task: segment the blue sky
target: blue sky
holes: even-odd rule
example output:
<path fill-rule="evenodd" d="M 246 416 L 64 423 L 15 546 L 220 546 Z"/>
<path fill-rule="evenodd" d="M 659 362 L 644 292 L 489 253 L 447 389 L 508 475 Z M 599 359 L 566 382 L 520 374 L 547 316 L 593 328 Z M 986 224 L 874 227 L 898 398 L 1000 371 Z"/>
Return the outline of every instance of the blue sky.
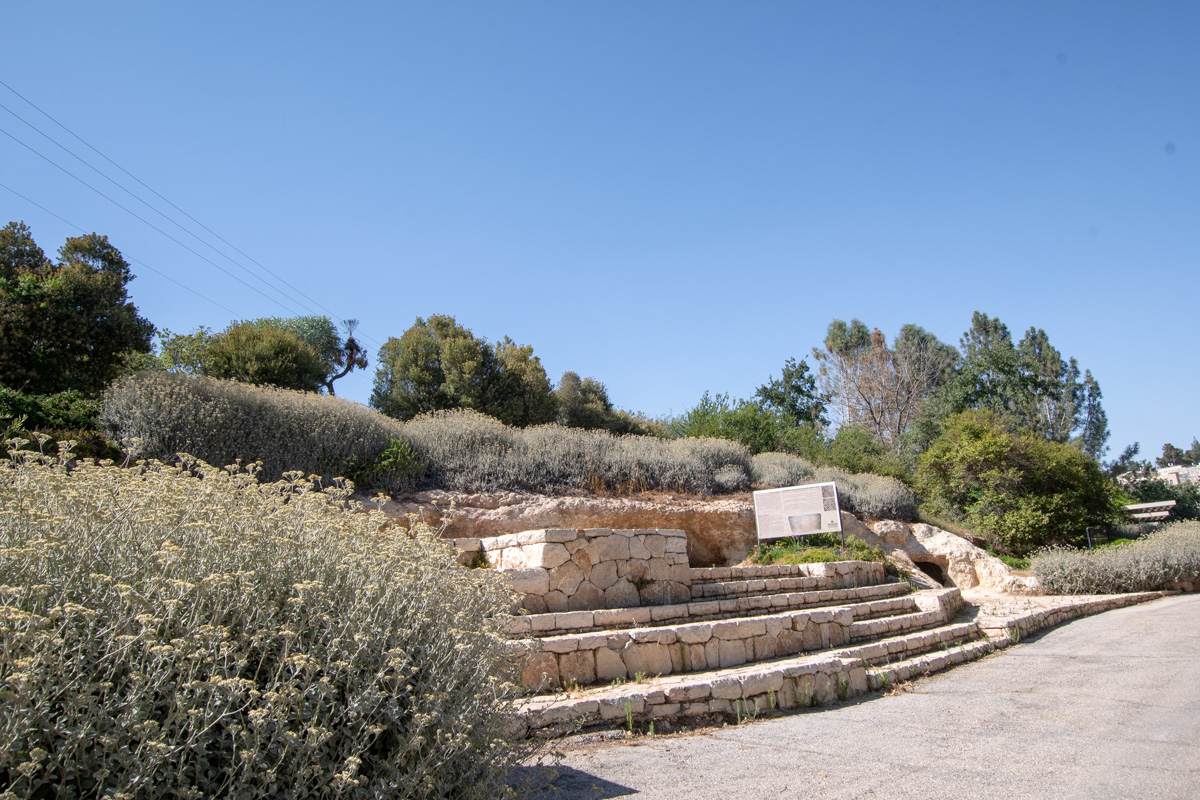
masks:
<path fill-rule="evenodd" d="M 655 415 L 684 411 L 706 390 L 748 396 L 790 357 L 806 357 L 833 318 L 858 318 L 891 336 L 911 321 L 956 344 L 975 309 L 1000 317 L 1016 334 L 1038 326 L 1101 382 L 1115 451 L 1137 439 L 1152 457 L 1166 440 L 1185 447 L 1200 431 L 1196 410 L 1200 234 L 1200 5 L 1188 2 L 347 3 L 46 3 L 10 4 L 0 80 L 247 255 L 231 251 L 0 85 L 1 103 L 235 259 L 226 260 L 0 108 L 0 182 L 79 228 L 105 233 L 135 263 L 131 297 L 152 323 L 178 331 L 225 327 L 231 319 L 313 312 L 358 319 L 372 351 L 424 315 L 449 313 L 480 336 L 532 344 L 553 380 L 569 369 L 605 382 L 616 405 Z M 77 229 L 2 188 L 0 217 L 25 220 L 48 253 Z M 10 139 L 12 135 L 263 292 L 259 295 Z M 339 394 L 366 401 L 374 367 L 339 382 Z M 233 262 L 279 285 L 247 256 L 287 281 L 292 299 L 282 298 Z"/>

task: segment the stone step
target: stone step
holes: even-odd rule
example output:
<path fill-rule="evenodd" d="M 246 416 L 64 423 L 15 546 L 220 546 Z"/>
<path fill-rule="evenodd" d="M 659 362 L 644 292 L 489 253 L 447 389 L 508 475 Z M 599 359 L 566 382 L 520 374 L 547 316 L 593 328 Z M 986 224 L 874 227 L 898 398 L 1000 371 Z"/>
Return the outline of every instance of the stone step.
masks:
<path fill-rule="evenodd" d="M 533 614 L 513 617 L 506 627 L 506 633 L 518 638 L 538 638 L 567 634 L 645 627 L 653 624 L 710 621 L 767 612 L 772 613 L 904 596 L 912 592 L 908 584 L 898 582 L 848 589 L 829 589 L 727 598 L 719 598 L 682 604 L 636 607 L 620 609 Z"/>
<path fill-rule="evenodd" d="M 925 653 L 886 665 L 867 668 L 867 679 L 869 688 L 873 690 L 883 690 L 897 683 L 924 676 L 964 663 L 976 660 L 997 650 L 997 645 L 989 639 L 970 641 L 938 651 Z"/>
<path fill-rule="evenodd" d="M 726 586 L 716 594 L 737 594 L 779 590 L 760 587 L 753 589 L 747 588 L 743 584 L 774 581 L 800 581 L 789 586 L 801 589 L 804 579 L 825 579 L 829 584 L 822 584 L 819 588 L 844 588 L 877 584 L 887 580 L 883 563 L 875 562 L 846 561 L 791 565 L 755 565 L 719 568 L 692 568 L 690 572 L 693 597 L 710 596 L 715 592 L 710 587 L 715 584 Z"/>
<path fill-rule="evenodd" d="M 856 620 L 850 627 L 849 634 L 851 641 L 861 641 L 904 632 L 923 629 L 944 624 L 946 620 L 941 612 L 931 610 L 893 615 L 873 614 L 873 619 Z"/>
<path fill-rule="evenodd" d="M 519 681 L 528 690 L 536 692 L 566 686 L 571 687 L 625 680 L 640 676 L 656 676 L 733 667 L 783 656 L 843 646 L 852 642 L 857 618 L 886 630 L 887 614 L 899 614 L 907 620 L 897 630 L 928 626 L 947 619 L 946 608 L 956 608 L 961 599 L 955 588 L 831 607 L 743 617 L 717 621 L 668 624 L 651 627 L 568 634 L 513 642 L 515 650 L 527 653 Z M 928 610 L 907 613 L 916 607 Z"/>
<path fill-rule="evenodd" d="M 887 665 L 893 662 L 935 650 L 958 645 L 983 635 L 975 622 L 942 624 L 937 627 L 913 631 L 867 643 L 834 650 L 833 654 L 840 657 L 860 659 L 869 666 Z"/>

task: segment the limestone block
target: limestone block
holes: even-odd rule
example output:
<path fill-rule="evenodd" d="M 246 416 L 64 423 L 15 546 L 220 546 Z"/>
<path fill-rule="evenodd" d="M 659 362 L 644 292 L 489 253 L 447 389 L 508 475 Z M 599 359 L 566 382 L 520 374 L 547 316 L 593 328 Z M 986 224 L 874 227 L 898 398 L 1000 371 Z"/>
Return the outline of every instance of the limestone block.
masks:
<path fill-rule="evenodd" d="M 601 626 L 621 626 L 635 624 L 643 624 L 651 621 L 651 614 L 649 608 L 611 608 L 594 611 L 595 624 Z"/>
<path fill-rule="evenodd" d="M 784 682 L 782 675 L 773 671 L 765 671 L 757 673 L 752 673 L 741 678 L 742 697 L 752 697 L 756 695 L 764 695 L 769 691 L 777 693 L 781 690 Z"/>
<path fill-rule="evenodd" d="M 823 673 L 819 673 L 814 676 L 814 685 L 813 694 L 817 703 L 823 705 L 835 698 L 834 688 L 829 676 Z"/>
<path fill-rule="evenodd" d="M 666 554 L 666 539 L 662 535 L 656 534 L 646 536 L 643 541 L 644 546 L 649 550 L 652 558 L 663 558 Z"/>
<path fill-rule="evenodd" d="M 708 641 L 713 635 L 713 625 L 710 623 L 693 623 L 679 626 L 676 630 L 676 634 L 679 640 L 687 644 L 702 644 Z"/>
<path fill-rule="evenodd" d="M 569 561 L 552 570 L 549 575 L 549 586 L 551 590 L 559 591 L 568 596 L 575 593 L 585 577 L 581 568 L 575 562 Z"/>
<path fill-rule="evenodd" d="M 514 534 L 517 544 L 522 546 L 547 542 L 544 530 L 531 530 Z"/>
<path fill-rule="evenodd" d="M 618 578 L 616 561 L 602 561 L 594 565 L 588 579 L 593 584 L 598 588 L 603 590 L 608 588 L 617 582 Z"/>
<path fill-rule="evenodd" d="M 575 593 L 567 599 L 567 607 L 571 610 L 587 610 L 604 608 L 604 593 L 596 586 L 589 581 L 585 581 L 580 584 Z"/>
<path fill-rule="evenodd" d="M 609 608 L 620 608 L 639 605 L 640 601 L 639 593 L 634 585 L 624 578 L 621 579 L 605 590 L 605 606 Z"/>
<path fill-rule="evenodd" d="M 521 548 L 527 565 L 531 567 L 539 567 L 550 570 L 571 560 L 571 555 L 563 544 L 555 543 L 537 543 L 525 545 Z"/>
<path fill-rule="evenodd" d="M 716 679 L 711 682 L 711 695 L 714 699 L 729 700 L 735 700 L 740 699 L 743 695 L 741 682 L 735 677 L 726 677 Z"/>
<path fill-rule="evenodd" d="M 564 542 L 564 545 L 573 556 L 580 550 L 586 547 L 588 542 L 585 538 L 580 537 Z"/>
<path fill-rule="evenodd" d="M 503 631 L 510 636 L 519 637 L 528 635 L 533 632 L 532 617 L 528 616 L 514 616 L 503 624 Z"/>
<path fill-rule="evenodd" d="M 668 579 L 685 586 L 690 586 L 691 582 L 691 569 L 686 562 L 682 564 L 676 564 L 671 570 Z"/>
<path fill-rule="evenodd" d="M 604 561 L 627 560 L 630 556 L 629 537 L 614 535 L 609 531 L 609 535 L 602 535 L 591 539 L 588 545 L 582 552 L 588 553 L 591 557 L 593 565 Z"/>
<path fill-rule="evenodd" d="M 631 538 L 629 542 L 630 550 L 630 558 L 636 560 L 649 560 L 652 556 L 651 551 L 645 546 L 645 535 Z"/>
<path fill-rule="evenodd" d="M 452 540 L 456 549 L 464 553 L 473 553 L 482 550 L 482 544 L 480 538 L 460 538 Z"/>
<path fill-rule="evenodd" d="M 670 647 L 662 644 L 638 644 L 634 643 L 621 652 L 628 674 L 635 675 L 639 672 L 649 676 L 670 674 L 672 665 L 671 660 Z"/>
<path fill-rule="evenodd" d="M 581 570 L 585 580 L 588 578 L 595 562 L 590 551 L 585 548 L 573 553 L 572 560 Z"/>
<path fill-rule="evenodd" d="M 544 651 L 557 654 L 571 653 L 578 649 L 578 640 L 572 636 L 560 636 L 558 637 L 547 637 L 540 640 Z"/>
<path fill-rule="evenodd" d="M 683 707 L 681 715 L 687 717 L 700 716 L 710 713 L 710 703 L 705 701 L 690 703 Z"/>
<path fill-rule="evenodd" d="M 706 647 L 701 644 L 691 644 L 686 646 L 686 658 L 688 666 L 688 671 L 703 671 L 709 669 L 709 664 L 707 656 Z"/>
<path fill-rule="evenodd" d="M 568 630 L 574 628 L 581 628 L 592 627 L 594 623 L 594 616 L 592 611 L 575 611 L 555 614 L 555 623 L 557 628 Z"/>
<path fill-rule="evenodd" d="M 494 564 L 497 568 L 504 570 L 515 570 L 522 569 L 532 566 L 527 563 L 524 551 L 519 547 L 511 547 L 498 551 L 498 557 Z"/>
<path fill-rule="evenodd" d="M 549 575 L 546 571 L 539 569 L 505 569 L 502 573 L 509 586 L 515 591 L 528 594 L 545 595 L 549 590 Z"/>
<path fill-rule="evenodd" d="M 822 636 L 822 625 L 818 623 L 814 620 L 810 620 L 803 630 L 803 651 L 815 651 L 824 648 L 826 645 Z"/>
<path fill-rule="evenodd" d="M 530 594 L 525 594 L 520 602 L 520 606 L 526 611 L 532 615 L 543 614 L 548 611 L 544 597 L 542 595 Z"/>
<path fill-rule="evenodd" d="M 778 654 L 776 638 L 768 635 L 763 635 L 746 640 L 746 645 L 748 653 L 752 652 L 753 660 L 756 661 L 774 658 Z"/>
<path fill-rule="evenodd" d="M 654 606 L 650 608 L 651 618 L 654 622 L 685 618 L 689 616 L 688 606 L 683 604 L 673 604 L 671 605 Z"/>
<path fill-rule="evenodd" d="M 590 634 L 577 635 L 580 650 L 593 650 L 608 646 L 608 635 L 599 631 L 598 633 Z"/>
<path fill-rule="evenodd" d="M 522 685 L 535 691 L 543 691 L 559 685 L 560 681 L 557 659 L 553 653 L 538 653 L 529 658 L 520 674 L 520 681 Z"/>
<path fill-rule="evenodd" d="M 560 591 L 548 591 L 544 597 L 547 612 L 564 612 L 569 608 L 565 594 Z"/>
<path fill-rule="evenodd" d="M 594 651 L 595 659 L 596 680 L 600 682 L 607 682 L 617 679 L 624 679 L 629 676 L 620 654 L 607 648 L 601 648 Z"/>
<path fill-rule="evenodd" d="M 791 630 L 791 621 L 789 617 L 783 616 L 777 616 L 773 617 L 768 617 L 763 620 L 767 636 L 777 637 L 784 629 Z"/>
<path fill-rule="evenodd" d="M 720 668 L 726 668 L 740 665 L 746 663 L 747 658 L 745 647 L 742 640 L 736 639 L 734 640 L 718 640 L 719 645 L 717 662 Z"/>
<path fill-rule="evenodd" d="M 645 701 L 641 696 L 634 695 L 626 698 L 604 698 L 599 700 L 599 717 L 604 720 L 623 720 L 629 711 L 636 715 L 642 715 L 645 710 Z"/>
<path fill-rule="evenodd" d="M 714 615 L 720 613 L 720 605 L 719 601 L 701 601 L 688 604 L 689 615 L 698 616 Z"/>
<path fill-rule="evenodd" d="M 559 658 L 559 668 L 561 680 L 564 684 L 571 682 L 582 686 L 589 685 L 595 682 L 596 674 L 595 656 L 592 650 L 581 650 L 564 655 Z"/>
<path fill-rule="evenodd" d="M 574 529 L 547 529 L 541 531 L 544 541 L 549 542 L 555 542 L 564 544 L 575 541 L 579 538 L 579 531 Z"/>
<path fill-rule="evenodd" d="M 778 655 L 787 655 L 796 654 L 804 651 L 804 641 L 802 633 L 792 630 L 782 630 L 776 638 L 776 646 Z"/>
<path fill-rule="evenodd" d="M 662 580 L 668 580 L 672 578 L 671 566 L 664 558 L 652 558 L 648 563 L 648 577 L 653 580 L 657 581 Z"/>
<path fill-rule="evenodd" d="M 676 536 L 668 537 L 665 541 L 664 553 L 675 553 L 686 554 L 687 550 L 687 541 L 686 536 Z"/>
<path fill-rule="evenodd" d="M 668 717 L 678 715 L 681 709 L 681 704 L 675 703 L 665 703 L 651 707 L 650 711 L 651 717 Z"/>
<path fill-rule="evenodd" d="M 691 662 L 687 659 L 687 645 L 678 641 L 675 645 L 668 648 L 671 660 L 671 673 L 679 673 L 691 670 L 687 665 Z"/>

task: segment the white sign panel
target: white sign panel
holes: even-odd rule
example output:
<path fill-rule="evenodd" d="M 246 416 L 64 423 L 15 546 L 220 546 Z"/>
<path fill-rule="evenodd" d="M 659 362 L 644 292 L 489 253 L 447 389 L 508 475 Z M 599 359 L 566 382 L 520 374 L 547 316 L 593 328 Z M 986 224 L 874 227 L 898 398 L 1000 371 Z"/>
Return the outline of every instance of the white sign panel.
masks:
<path fill-rule="evenodd" d="M 833 482 L 758 491 L 753 492 L 758 540 L 766 540 L 826 533 L 836 533 L 842 530 L 836 487 Z"/>

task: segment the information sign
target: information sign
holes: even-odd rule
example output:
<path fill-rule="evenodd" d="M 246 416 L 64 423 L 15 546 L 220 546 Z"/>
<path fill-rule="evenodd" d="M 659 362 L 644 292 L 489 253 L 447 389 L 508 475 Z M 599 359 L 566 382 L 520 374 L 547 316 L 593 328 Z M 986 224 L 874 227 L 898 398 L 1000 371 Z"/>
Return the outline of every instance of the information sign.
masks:
<path fill-rule="evenodd" d="M 836 486 L 833 482 L 758 491 L 753 493 L 758 537 L 760 541 L 825 533 L 840 533 L 842 529 Z"/>

